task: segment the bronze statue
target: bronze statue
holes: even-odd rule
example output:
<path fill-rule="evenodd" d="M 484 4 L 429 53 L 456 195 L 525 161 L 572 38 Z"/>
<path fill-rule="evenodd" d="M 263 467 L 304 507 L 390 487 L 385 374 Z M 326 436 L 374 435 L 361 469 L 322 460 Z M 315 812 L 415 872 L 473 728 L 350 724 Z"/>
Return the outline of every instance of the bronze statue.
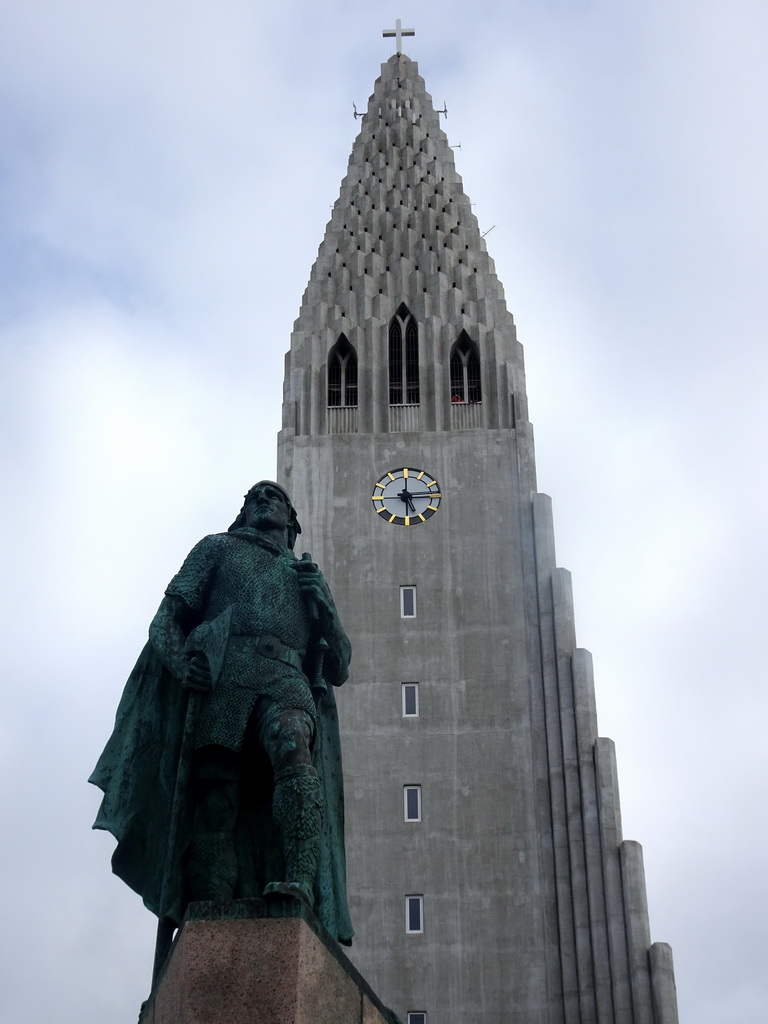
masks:
<path fill-rule="evenodd" d="M 288 895 L 303 899 L 340 943 L 351 944 L 352 932 L 346 900 L 341 759 L 333 686 L 344 683 L 351 650 L 323 575 L 307 554 L 299 561 L 292 551 L 300 526 L 286 491 L 274 482 L 262 481 L 249 490 L 239 515 L 227 533 L 206 536 L 193 549 L 169 586 L 149 629 L 149 639 L 129 679 L 117 712 L 115 729 L 90 780 L 105 792 L 94 827 L 110 831 L 119 841 L 111 862 L 116 872 L 160 919 L 158 954 L 161 959 L 189 901 Z"/>

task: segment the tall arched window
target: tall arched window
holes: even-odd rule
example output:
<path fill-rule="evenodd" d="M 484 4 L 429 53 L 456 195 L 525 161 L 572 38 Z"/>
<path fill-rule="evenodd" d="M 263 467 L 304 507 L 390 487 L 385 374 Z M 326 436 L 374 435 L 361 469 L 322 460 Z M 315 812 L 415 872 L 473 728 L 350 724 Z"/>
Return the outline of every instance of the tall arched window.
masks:
<path fill-rule="evenodd" d="M 452 350 L 450 361 L 450 379 L 451 403 L 480 403 L 481 397 L 480 363 L 476 345 L 463 330 Z"/>
<path fill-rule="evenodd" d="M 329 354 L 328 371 L 328 407 L 334 407 L 343 406 L 356 407 L 358 403 L 358 376 L 357 357 L 355 351 L 344 334 L 341 334 L 337 342 L 332 348 Z"/>
<path fill-rule="evenodd" d="M 407 405 L 420 404 L 419 384 L 418 330 L 414 318 L 403 303 L 390 323 L 389 334 L 389 405 Z"/>

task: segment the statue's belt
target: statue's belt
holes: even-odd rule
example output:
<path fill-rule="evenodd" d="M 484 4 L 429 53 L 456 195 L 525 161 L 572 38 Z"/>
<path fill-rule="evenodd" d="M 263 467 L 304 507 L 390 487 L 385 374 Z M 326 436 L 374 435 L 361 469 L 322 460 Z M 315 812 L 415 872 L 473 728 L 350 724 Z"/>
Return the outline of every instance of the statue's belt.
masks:
<path fill-rule="evenodd" d="M 235 635 L 230 637 L 230 643 L 234 645 L 238 653 L 246 655 L 251 653 L 286 663 L 303 672 L 304 654 L 288 646 L 276 637 L 268 635 L 256 637 L 249 635 Z"/>

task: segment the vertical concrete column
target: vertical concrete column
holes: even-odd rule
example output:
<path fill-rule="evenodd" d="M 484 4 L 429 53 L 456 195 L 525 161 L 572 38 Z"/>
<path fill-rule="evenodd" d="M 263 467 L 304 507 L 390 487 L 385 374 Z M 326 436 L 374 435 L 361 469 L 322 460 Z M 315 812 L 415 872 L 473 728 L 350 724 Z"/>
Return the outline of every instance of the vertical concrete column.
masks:
<path fill-rule="evenodd" d="M 317 336 L 309 338 L 310 364 L 305 373 L 304 386 L 307 393 L 307 402 L 309 433 L 315 437 L 320 432 L 320 422 L 318 412 L 318 403 L 317 399 L 319 367 L 319 348 Z"/>
<path fill-rule="evenodd" d="M 517 468 L 520 481 L 520 490 L 521 494 L 536 492 L 536 468 L 535 463 L 533 429 L 529 421 L 518 421 L 514 435 L 517 460 Z"/>
<path fill-rule="evenodd" d="M 587 881 L 579 750 L 577 738 L 572 669 L 572 655 L 575 645 L 575 632 L 570 571 L 557 567 L 552 574 L 552 585 L 558 697 L 562 751 L 563 781 L 565 792 L 566 823 L 571 890 L 570 894 L 575 938 L 576 964 L 579 992 L 580 1024 L 592 1024 L 597 1017 Z"/>
<path fill-rule="evenodd" d="M 511 426 L 508 410 L 508 403 L 509 385 L 507 377 L 507 368 L 504 362 L 497 359 L 496 331 L 490 330 L 486 332 L 484 347 L 481 350 L 481 380 L 483 384 L 483 400 L 485 406 L 487 394 L 487 407 L 484 411 L 484 420 L 487 427 L 495 428 L 499 427 L 506 428 Z M 484 368 L 487 362 L 489 368 Z"/>
<path fill-rule="evenodd" d="M 313 404 L 316 410 L 316 418 L 319 434 L 326 434 L 328 430 L 327 393 L 327 379 L 328 353 L 333 343 L 326 339 L 330 332 L 325 331 L 318 331 L 318 336 L 315 340 L 315 345 L 317 349 L 317 368 L 314 375 L 314 387 Z"/>
<path fill-rule="evenodd" d="M 604 883 L 614 1009 L 616 1024 L 634 1024 L 627 938 L 619 849 L 622 842 L 622 830 L 619 801 L 615 746 L 612 740 L 605 738 L 597 738 L 594 749 L 603 853 Z"/>
<path fill-rule="evenodd" d="M 388 341 L 389 319 L 385 319 L 377 330 L 372 330 L 370 359 L 372 383 L 373 421 L 373 432 L 378 433 L 387 432 L 389 428 L 388 409 Z"/>
<path fill-rule="evenodd" d="M 672 951 L 669 943 L 657 942 L 650 947 L 649 956 L 654 1014 L 654 1024 L 678 1024 L 678 1010 Z"/>
<path fill-rule="evenodd" d="M 355 337 L 355 347 L 358 359 L 358 433 L 369 433 L 373 426 L 373 398 L 372 319 L 368 318 Z"/>
<path fill-rule="evenodd" d="M 426 319 L 418 325 L 419 333 L 420 395 L 420 429 L 431 431 L 440 429 L 436 416 L 436 405 L 441 388 L 439 353 L 442 343 L 440 324 L 436 325 Z"/>
<path fill-rule="evenodd" d="M 311 432 L 311 386 L 310 375 L 311 371 L 305 367 L 300 367 L 297 375 L 299 382 L 299 401 L 298 405 L 299 409 L 299 421 L 297 433 L 307 435 Z"/>
<path fill-rule="evenodd" d="M 509 426 L 505 412 L 508 389 L 506 375 L 503 371 L 503 360 L 499 360 L 500 338 L 493 319 L 487 316 L 489 311 L 483 299 L 478 305 L 478 310 L 485 323 L 491 327 L 486 335 L 485 357 L 488 363 L 488 380 L 489 394 L 493 399 L 493 405 L 490 411 L 489 425 L 493 427 L 504 427 Z"/>
<path fill-rule="evenodd" d="M 654 1024 L 653 1019 L 648 953 L 650 938 L 644 870 L 641 845 L 637 842 L 627 840 L 622 843 L 620 851 L 628 943 L 633 1003 L 636 1024 Z"/>
<path fill-rule="evenodd" d="M 430 320 L 429 334 L 431 339 L 432 357 L 432 374 L 434 394 L 434 416 L 435 430 L 450 430 L 450 408 L 449 381 L 447 371 L 451 343 L 450 332 L 443 333 L 439 325 Z"/>
<path fill-rule="evenodd" d="M 580 756 L 588 755 L 591 763 L 593 761 L 592 754 L 593 747 L 597 739 L 597 717 L 592 659 L 591 653 L 583 648 L 576 648 L 573 652 L 573 670 L 576 723 Z"/>
<path fill-rule="evenodd" d="M 615 1024 L 611 986 L 610 956 L 608 942 L 602 843 L 601 838 L 597 781 L 594 754 L 594 744 L 596 737 L 596 710 L 591 656 L 587 650 L 577 649 L 573 652 L 572 666 L 581 794 L 588 905 L 591 937 L 591 956 L 593 964 L 597 1020 L 602 1024 Z"/>
<path fill-rule="evenodd" d="M 552 519 L 551 498 L 539 493 L 533 499 L 539 626 L 539 637 L 547 756 L 550 792 L 552 839 L 562 985 L 563 1019 L 566 1024 L 581 1024 L 575 926 L 571 893 L 571 870 L 568 828 L 568 812 L 564 774 L 562 736 L 555 633 L 555 614 L 552 589 L 552 576 L 555 566 L 554 537 Z"/>
<path fill-rule="evenodd" d="M 536 793 L 535 819 L 540 863 L 542 922 L 546 937 L 545 976 L 546 1005 L 552 1008 L 551 1024 L 562 1024 L 562 971 L 559 952 L 559 927 L 552 832 L 552 800 L 546 726 L 546 707 L 541 660 L 541 639 L 538 624 L 538 585 L 535 531 L 536 507 L 543 505 L 541 515 L 546 519 L 546 509 L 549 499 L 544 496 L 536 496 L 533 501 L 519 501 L 523 599 L 526 609 L 528 660 L 530 667 L 530 692 L 532 748 Z M 515 461 L 516 473 L 515 484 L 519 494 L 532 494 L 535 489 L 535 468 L 532 463 L 533 453 L 532 437 L 514 437 L 509 457 Z"/>

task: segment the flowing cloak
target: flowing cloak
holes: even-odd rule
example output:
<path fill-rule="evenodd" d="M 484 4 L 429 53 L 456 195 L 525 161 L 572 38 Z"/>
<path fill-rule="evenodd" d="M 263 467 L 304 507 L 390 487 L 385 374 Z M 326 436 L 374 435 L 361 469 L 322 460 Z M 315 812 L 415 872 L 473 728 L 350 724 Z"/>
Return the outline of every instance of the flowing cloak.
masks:
<path fill-rule="evenodd" d="M 165 665 L 151 641 L 146 644 L 128 680 L 117 710 L 114 730 L 89 780 L 103 791 L 104 796 L 93 828 L 109 831 L 118 842 L 112 858 L 113 872 L 141 896 L 149 911 L 180 924 L 187 902 L 183 888 L 183 857 L 191 836 L 190 806 L 181 817 L 172 855 L 170 877 L 165 894 L 165 906 L 160 906 L 175 786 L 189 693 Z M 324 926 L 340 942 L 349 946 L 353 935 L 346 895 L 343 786 L 338 720 L 333 687 L 325 685 L 317 695 L 317 725 L 312 758 L 323 788 L 324 814 L 318 869 L 314 887 L 314 911 Z M 346 664 L 339 677 L 326 680 L 338 686 L 346 677 Z M 244 849 L 259 857 L 264 847 L 246 845 Z M 260 889 L 239 895 L 260 896 Z M 239 851 L 243 864 L 243 844 Z"/>

